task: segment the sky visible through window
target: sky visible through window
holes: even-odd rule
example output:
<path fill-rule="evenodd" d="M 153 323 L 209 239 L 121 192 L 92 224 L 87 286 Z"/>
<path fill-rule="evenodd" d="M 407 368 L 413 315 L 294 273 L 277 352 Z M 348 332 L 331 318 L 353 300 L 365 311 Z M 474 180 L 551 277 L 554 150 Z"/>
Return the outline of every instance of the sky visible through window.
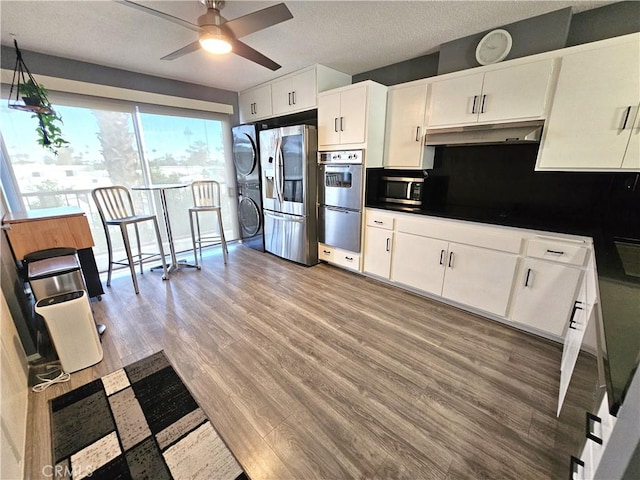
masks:
<path fill-rule="evenodd" d="M 223 222 L 229 236 L 236 221 L 232 208 L 226 181 L 234 176 L 228 174 L 223 141 L 223 123 L 219 120 L 144 113 L 139 113 L 142 148 L 139 148 L 134 126 L 135 118 L 134 113 L 57 105 L 53 108 L 63 118 L 62 137 L 69 142 L 69 146 L 60 150 L 57 156 L 37 143 L 36 129 L 38 122 L 30 113 L 11 109 L 4 102 L 0 107 L 0 127 L 18 186 L 27 209 L 31 209 L 71 205 L 80 207 L 89 214 L 98 253 L 105 251 L 104 233 L 90 196 L 91 190 L 98 187 L 119 184 L 129 187 L 150 183 L 185 183 L 204 178 L 218 180 L 222 185 Z M 179 247 L 189 248 L 190 242 L 190 229 L 186 212 L 192 201 L 190 188 L 169 191 L 167 195 L 173 231 Z M 157 195 L 133 191 L 138 210 L 157 214 L 162 221 Z M 144 151 L 144 158 L 140 157 L 139 151 Z"/>

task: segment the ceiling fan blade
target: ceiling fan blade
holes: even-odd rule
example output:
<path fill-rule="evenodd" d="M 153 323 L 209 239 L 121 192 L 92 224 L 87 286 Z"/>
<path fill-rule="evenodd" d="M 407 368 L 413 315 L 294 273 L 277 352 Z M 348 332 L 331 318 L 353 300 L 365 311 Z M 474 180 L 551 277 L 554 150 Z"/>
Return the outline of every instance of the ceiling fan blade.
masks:
<path fill-rule="evenodd" d="M 259 52 L 250 47 L 239 40 L 235 39 L 232 42 L 233 53 L 256 63 L 270 69 L 270 70 L 274 71 L 282 67 L 281 66 Z"/>
<path fill-rule="evenodd" d="M 175 51 L 161 58 L 161 60 L 173 60 L 189 53 L 196 51 L 201 47 L 199 41 L 195 41 L 178 50 Z"/>
<path fill-rule="evenodd" d="M 174 16 L 162 12 L 132 1 L 128 0 L 115 0 L 116 2 L 130 7 L 135 9 L 164 19 L 172 22 L 179 25 L 197 32 L 201 30 L 199 26 L 186 21 Z"/>
<path fill-rule="evenodd" d="M 282 22 L 294 18 L 284 2 L 276 5 L 248 14 L 226 22 L 225 26 L 233 33 L 235 37 L 239 38 Z"/>

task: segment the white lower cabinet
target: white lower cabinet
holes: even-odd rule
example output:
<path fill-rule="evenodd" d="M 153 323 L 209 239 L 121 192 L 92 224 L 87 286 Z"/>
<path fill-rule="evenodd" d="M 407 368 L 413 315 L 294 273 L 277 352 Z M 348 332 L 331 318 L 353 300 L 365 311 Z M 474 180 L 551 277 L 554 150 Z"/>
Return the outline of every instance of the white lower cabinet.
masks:
<path fill-rule="evenodd" d="M 364 271 L 371 274 L 384 278 L 389 279 L 390 275 L 391 261 L 391 252 L 393 240 L 393 231 L 383 228 L 367 226 L 365 230 L 364 255 Z"/>
<path fill-rule="evenodd" d="M 415 291 L 437 296 L 475 310 L 484 312 L 497 319 L 511 322 L 515 326 L 559 341 L 568 334 L 570 340 L 577 329 L 582 334 L 565 347 L 565 357 L 569 355 L 573 362 L 583 343 L 584 330 L 595 300 L 595 289 L 593 252 L 586 239 L 572 236 L 554 237 L 538 232 L 409 214 L 366 208 L 366 225 L 363 255 L 363 271 Z M 585 287 L 579 292 L 579 284 Z"/>
<path fill-rule="evenodd" d="M 367 273 L 387 279 L 390 279 L 391 261 L 391 254 L 394 236 L 395 215 L 386 212 L 369 209 L 365 209 L 365 221 L 366 223 L 363 256 L 364 265 L 363 270 Z"/>
<path fill-rule="evenodd" d="M 413 288 L 441 296 L 448 248 L 448 242 L 441 240 L 409 234 L 398 231 L 395 235 L 391 280 Z"/>
<path fill-rule="evenodd" d="M 571 479 L 579 479 L 590 480 L 600 478 L 621 478 L 604 474 L 598 471 L 600 464 L 611 438 L 617 422 L 617 417 L 610 414 L 609 409 L 608 394 L 605 392 L 596 414 L 589 412 L 586 413 L 585 430 L 585 442 L 580 457 L 571 457 L 570 476 Z M 621 458 L 618 455 L 614 454 L 610 456 L 617 459 L 613 462 L 620 462 Z M 638 428 L 630 427 L 637 432 Z"/>
<path fill-rule="evenodd" d="M 512 254 L 466 245 L 450 243 L 446 264 L 446 270 L 442 293 L 443 297 L 501 316 L 505 316 L 508 305 L 518 257 Z"/>
<path fill-rule="evenodd" d="M 594 299 L 588 298 L 587 291 L 587 282 L 585 278 L 581 283 L 577 300 L 574 302 L 570 316 L 563 347 L 563 352 L 560 369 L 560 382 L 557 414 L 559 417 L 564 401 L 583 341 L 586 330 L 593 317 L 598 313 L 594 306 Z"/>
<path fill-rule="evenodd" d="M 511 320 L 557 336 L 562 336 L 566 327 L 581 276 L 583 270 L 565 265 L 527 258 L 524 261 L 516 282 L 515 294 L 516 298 Z"/>
<path fill-rule="evenodd" d="M 506 314 L 518 257 L 513 254 L 400 232 L 396 232 L 393 247 L 393 262 L 391 280 L 398 283 L 433 294 L 438 295 L 463 304 L 502 316 Z"/>

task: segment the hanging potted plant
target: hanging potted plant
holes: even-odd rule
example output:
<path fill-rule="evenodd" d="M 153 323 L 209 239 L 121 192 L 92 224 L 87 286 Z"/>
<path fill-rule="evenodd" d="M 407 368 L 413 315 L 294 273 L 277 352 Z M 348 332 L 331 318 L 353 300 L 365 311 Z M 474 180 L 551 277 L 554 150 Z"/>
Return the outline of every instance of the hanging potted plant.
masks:
<path fill-rule="evenodd" d="M 39 123 L 36 131 L 39 137 L 38 142 L 43 147 L 48 149 L 56 156 L 59 149 L 65 147 L 68 143 L 62 136 L 62 118 L 52 109 L 47 97 L 48 93 L 44 86 L 38 84 L 30 78 L 25 82 L 19 84 L 18 91 L 22 98 L 26 106 L 31 106 L 34 113 L 33 118 L 37 118 Z"/>
<path fill-rule="evenodd" d="M 16 51 L 16 63 L 8 103 L 9 108 L 27 111 L 34 113 L 33 118 L 38 118 L 38 126 L 36 130 L 39 137 L 38 142 L 41 146 L 50 150 L 54 155 L 58 155 L 58 150 L 69 143 L 62 136 L 61 125 L 62 119 L 52 108 L 48 98 L 48 93 L 44 86 L 37 83 L 24 63 L 15 38 L 14 43 Z M 15 98 L 13 93 L 15 90 Z"/>

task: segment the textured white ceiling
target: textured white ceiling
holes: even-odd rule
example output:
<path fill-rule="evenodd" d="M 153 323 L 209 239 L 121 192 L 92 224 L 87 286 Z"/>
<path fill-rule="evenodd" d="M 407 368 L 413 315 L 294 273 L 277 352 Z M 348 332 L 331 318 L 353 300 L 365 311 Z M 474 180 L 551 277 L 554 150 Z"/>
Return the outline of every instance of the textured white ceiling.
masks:
<path fill-rule="evenodd" d="M 108 0 L 60 1 L 1 0 L 0 5 L 0 31 L 2 45 L 11 45 L 13 33 L 22 49 L 168 78 L 235 91 L 241 90 L 318 62 L 352 75 L 437 51 L 441 44 L 476 33 L 570 6 L 574 6 L 574 13 L 613 2 L 579 0 L 567 1 L 504 0 L 498 1 L 285 1 L 293 15 L 293 19 L 241 38 L 244 42 L 283 66 L 275 73 L 235 55 L 216 57 L 201 50 L 172 61 L 161 61 L 161 57 L 197 39 L 197 33 L 167 21 Z M 138 2 L 194 23 L 205 7 L 197 0 L 173 1 L 142 1 Z M 224 18 L 232 19 L 280 2 L 229 0 L 222 11 Z"/>

